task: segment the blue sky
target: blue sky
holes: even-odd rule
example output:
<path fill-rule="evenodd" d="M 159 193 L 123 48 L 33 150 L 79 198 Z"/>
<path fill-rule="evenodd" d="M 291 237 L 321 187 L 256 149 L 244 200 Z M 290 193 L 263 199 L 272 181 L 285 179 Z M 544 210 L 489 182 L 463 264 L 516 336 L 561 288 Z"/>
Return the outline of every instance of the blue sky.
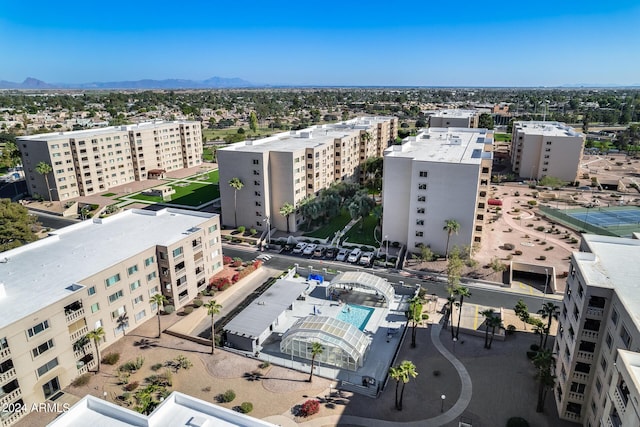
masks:
<path fill-rule="evenodd" d="M 640 84 L 640 2 L 636 0 L 593 1 L 589 0 L 485 1 L 379 1 L 357 2 L 327 0 L 320 2 L 246 0 L 229 2 L 215 0 L 165 3 L 145 0 L 111 0 L 107 2 L 34 0 L 29 2 L 6 1 L 0 9 L 0 80 L 21 81 L 30 76 L 49 82 L 77 82 L 178 78 L 201 80 L 214 76 L 242 78 L 256 83 L 313 85 L 544 86 L 584 83 L 617 84 Z"/>

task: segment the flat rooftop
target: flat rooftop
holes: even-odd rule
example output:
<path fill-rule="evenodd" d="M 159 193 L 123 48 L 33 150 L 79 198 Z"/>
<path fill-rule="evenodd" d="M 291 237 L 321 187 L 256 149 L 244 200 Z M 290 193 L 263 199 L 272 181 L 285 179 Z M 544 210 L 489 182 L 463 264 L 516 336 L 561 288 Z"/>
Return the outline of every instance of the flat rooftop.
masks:
<path fill-rule="evenodd" d="M 103 134 L 111 134 L 115 132 L 126 132 L 138 130 L 153 129 L 161 126 L 174 124 L 175 125 L 197 123 L 183 120 L 173 121 L 159 121 L 142 122 L 137 124 L 117 126 L 111 126 L 100 128 L 73 131 L 55 132 L 18 137 L 17 140 L 24 141 L 34 140 L 38 141 L 77 138 L 105 135 Z"/>
<path fill-rule="evenodd" d="M 447 109 L 443 110 L 439 110 L 430 116 L 437 117 L 444 117 L 465 118 L 470 118 L 475 116 L 480 113 L 476 110 L 454 109 Z"/>
<path fill-rule="evenodd" d="M 584 136 L 573 128 L 563 123 L 557 122 L 527 121 L 525 122 L 515 122 L 513 127 L 523 131 L 525 134 L 549 136 L 564 136 L 579 137 Z"/>
<path fill-rule="evenodd" d="M 391 157 L 410 158 L 418 161 L 460 164 L 480 164 L 482 159 L 492 159 L 492 153 L 484 151 L 486 144 L 493 144 L 493 134 L 485 129 L 451 128 L 429 128 L 422 131 L 416 136 L 406 138 L 401 145 L 393 145 L 385 150 L 385 157 Z"/>
<path fill-rule="evenodd" d="M 103 219 L 96 218 L 66 227 L 51 233 L 49 237 L 0 254 L 0 280 L 4 288 L 0 293 L 0 329 L 82 289 L 82 280 L 156 245 L 167 246 L 182 239 L 215 214 L 166 208 L 157 212 L 144 210 L 128 210 Z"/>
<path fill-rule="evenodd" d="M 593 286 L 614 289 L 620 300 L 635 323 L 636 328 L 640 329 L 640 282 L 638 278 L 640 274 L 640 263 L 634 261 L 640 260 L 640 240 L 589 234 L 584 234 L 583 239 L 592 252 L 575 252 L 573 256 L 588 285 Z"/>
<path fill-rule="evenodd" d="M 341 138 L 345 136 L 357 134 L 361 130 L 365 130 L 379 123 L 392 120 L 391 117 L 381 117 L 361 117 L 342 122 L 331 124 L 318 125 L 300 130 L 287 132 L 282 132 L 268 137 L 255 140 L 245 140 L 219 149 L 219 151 L 260 152 L 280 151 L 291 152 L 307 148 L 312 148 L 331 143 L 337 138 Z"/>
<path fill-rule="evenodd" d="M 66 412 L 50 423 L 48 427 L 84 426 L 103 427 L 135 426 L 140 427 L 177 427 L 182 426 L 215 427 L 229 427 L 233 426 L 252 427 L 275 427 L 275 425 L 229 409 L 174 391 L 148 416 L 143 415 L 128 409 L 90 395 L 83 398 Z"/>

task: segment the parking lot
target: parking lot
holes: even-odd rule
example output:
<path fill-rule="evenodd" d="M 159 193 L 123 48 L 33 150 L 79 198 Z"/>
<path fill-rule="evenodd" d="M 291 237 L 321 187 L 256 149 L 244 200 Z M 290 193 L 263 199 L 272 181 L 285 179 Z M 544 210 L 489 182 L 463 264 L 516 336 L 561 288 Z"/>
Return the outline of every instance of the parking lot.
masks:
<path fill-rule="evenodd" d="M 376 263 L 383 266 L 386 258 L 384 253 L 377 257 L 374 251 L 364 251 L 360 248 L 343 248 L 311 243 L 300 242 L 295 245 L 285 245 L 282 250 L 282 253 L 307 259 L 324 260 L 331 260 L 348 263 L 365 267 L 371 267 Z"/>

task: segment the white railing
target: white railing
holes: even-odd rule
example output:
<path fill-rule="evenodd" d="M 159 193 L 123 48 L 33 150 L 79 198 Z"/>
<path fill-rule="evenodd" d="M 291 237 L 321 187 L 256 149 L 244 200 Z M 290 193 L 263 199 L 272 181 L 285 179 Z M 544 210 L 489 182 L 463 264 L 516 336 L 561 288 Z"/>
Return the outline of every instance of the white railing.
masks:
<path fill-rule="evenodd" d="M 583 401 L 584 399 L 584 395 L 579 393 L 573 392 L 569 392 L 568 395 L 569 398 L 573 400 L 579 401 Z"/>
<path fill-rule="evenodd" d="M 579 381 L 587 382 L 589 378 L 589 375 L 584 373 L 578 372 L 574 372 L 573 376 L 574 378 L 575 379 Z"/>
<path fill-rule="evenodd" d="M 91 370 L 95 369 L 95 368 L 97 364 L 95 360 L 92 360 L 87 363 L 77 368 L 78 374 L 81 375 L 87 373 Z"/>
<path fill-rule="evenodd" d="M 7 347 L 7 348 L 0 351 L 0 360 L 4 359 L 10 356 L 11 354 L 10 348 Z"/>
<path fill-rule="evenodd" d="M 70 334 L 71 341 L 74 342 L 86 335 L 89 331 L 87 326 L 83 326 L 83 327 L 76 331 Z"/>
<path fill-rule="evenodd" d="M 567 419 L 572 420 L 578 420 L 581 418 L 579 414 L 575 414 L 575 413 L 569 411 L 565 411 L 564 413 L 564 417 Z"/>
<path fill-rule="evenodd" d="M 11 368 L 11 369 L 4 373 L 0 374 L 0 384 L 4 384 L 15 377 L 16 373 L 15 368 Z"/>
<path fill-rule="evenodd" d="M 586 314 L 587 312 L 587 315 L 594 317 L 602 318 L 604 314 L 604 309 L 602 308 L 591 307 L 587 307 Z"/>
<path fill-rule="evenodd" d="M 66 320 L 68 324 L 73 322 L 83 317 L 84 317 L 85 313 L 84 308 L 80 308 L 80 309 L 74 311 L 67 314 L 66 316 Z"/>
<path fill-rule="evenodd" d="M 577 354 L 577 358 L 587 361 L 592 361 L 594 358 L 594 354 L 592 353 L 582 351 L 578 351 Z"/>
<path fill-rule="evenodd" d="M 598 339 L 599 335 L 599 333 L 595 331 L 585 330 L 583 330 L 582 333 L 582 337 L 585 338 L 596 340 Z"/>
<path fill-rule="evenodd" d="M 2 426 L 6 427 L 14 425 L 17 421 L 24 417 L 28 412 L 29 411 L 16 411 L 18 412 L 14 412 L 10 415 L 5 418 L 2 419 Z"/>
<path fill-rule="evenodd" d="M 19 387 L 13 391 L 7 394 L 6 394 L 0 398 L 0 405 L 4 408 L 7 404 L 12 402 L 21 395 L 21 391 Z"/>
<path fill-rule="evenodd" d="M 617 387 L 616 387 L 613 394 L 613 400 L 616 407 L 618 411 L 620 417 L 623 417 L 625 413 L 626 409 L 626 405 L 624 400 Z"/>

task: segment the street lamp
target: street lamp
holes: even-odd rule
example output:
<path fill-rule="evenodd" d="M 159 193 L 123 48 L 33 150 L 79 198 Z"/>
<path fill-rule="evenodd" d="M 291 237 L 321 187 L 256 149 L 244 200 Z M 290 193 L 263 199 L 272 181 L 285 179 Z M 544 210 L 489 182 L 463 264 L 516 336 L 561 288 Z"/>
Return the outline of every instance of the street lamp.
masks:
<path fill-rule="evenodd" d="M 270 226 L 270 220 L 269 216 L 266 216 L 263 220 L 263 222 L 266 222 L 267 226 L 267 245 L 270 245 L 270 235 L 271 231 Z"/>
<path fill-rule="evenodd" d="M 549 275 L 548 268 L 544 268 L 546 277 L 545 283 L 544 294 L 542 300 L 542 305 L 544 306 L 547 290 L 547 288 L 549 280 Z"/>
<path fill-rule="evenodd" d="M 384 238 L 386 243 L 385 260 L 385 265 L 388 261 L 389 257 L 389 253 L 388 248 L 389 244 L 388 235 L 385 235 Z"/>
<path fill-rule="evenodd" d="M 444 412 L 444 404 L 446 397 L 446 395 L 442 394 L 441 397 L 441 413 Z"/>
<path fill-rule="evenodd" d="M 454 356 L 456 354 L 455 350 L 457 339 L 455 336 L 453 339 L 453 352 Z"/>

